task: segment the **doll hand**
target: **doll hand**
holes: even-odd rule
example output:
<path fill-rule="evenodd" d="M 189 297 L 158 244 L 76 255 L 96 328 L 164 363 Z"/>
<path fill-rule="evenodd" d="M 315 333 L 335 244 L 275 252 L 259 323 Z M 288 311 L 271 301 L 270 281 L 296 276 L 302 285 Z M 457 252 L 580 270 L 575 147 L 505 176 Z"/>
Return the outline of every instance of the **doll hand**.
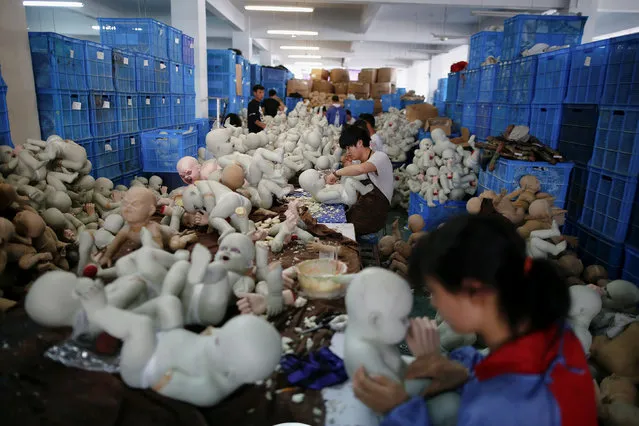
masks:
<path fill-rule="evenodd" d="M 99 261 L 100 266 L 104 267 L 108 267 L 108 268 L 112 267 L 112 262 L 110 257 L 104 256 Z"/>
<path fill-rule="evenodd" d="M 328 185 L 332 185 L 336 183 L 337 182 L 337 178 L 334 174 L 333 172 L 325 177 L 325 181 Z"/>
<path fill-rule="evenodd" d="M 433 353 L 439 353 L 440 349 L 440 337 L 436 322 L 425 317 L 411 319 L 410 327 L 406 338 L 406 342 L 409 348 L 415 357 L 419 357 Z"/>
<path fill-rule="evenodd" d="M 282 276 L 285 289 L 286 288 L 291 289 L 295 287 L 296 280 L 297 276 L 297 270 L 294 266 L 290 268 L 286 269 L 282 272 Z"/>
<path fill-rule="evenodd" d="M 161 194 L 166 195 L 168 194 L 168 187 L 166 186 L 162 186 L 160 192 L 161 190 Z"/>
<path fill-rule="evenodd" d="M 468 380 L 469 376 L 468 370 L 460 363 L 450 360 L 437 352 L 418 357 L 415 361 L 408 366 L 405 377 L 406 380 L 424 378 L 428 378 L 432 379 L 430 385 L 424 390 L 423 395 L 427 397 L 433 396 L 447 391 L 456 389 L 462 385 Z"/>
<path fill-rule="evenodd" d="M 204 226 L 208 224 L 208 217 L 205 215 L 201 213 L 197 213 L 195 214 L 194 223 L 199 226 Z"/>
<path fill-rule="evenodd" d="M 63 236 L 68 240 L 75 240 L 75 233 L 70 229 L 65 229 L 63 232 Z"/>
<path fill-rule="evenodd" d="M 240 293 L 238 295 L 239 299 L 236 304 L 241 314 L 250 314 L 261 315 L 265 313 L 267 309 L 267 304 L 265 296 L 259 294 L 249 293 Z"/>
<path fill-rule="evenodd" d="M 171 215 L 175 217 L 181 218 L 184 215 L 185 211 L 183 207 L 178 206 L 174 206 L 171 210 Z"/>
<path fill-rule="evenodd" d="M 114 202 L 118 202 L 121 201 L 122 197 L 122 193 L 119 191 L 114 191 L 111 193 L 111 197 Z"/>
<path fill-rule="evenodd" d="M 368 376 L 363 367 L 360 367 L 355 374 L 353 380 L 353 390 L 356 397 L 364 404 L 375 412 L 381 414 L 385 414 L 408 400 L 409 397 L 401 384 L 382 376 L 374 377 Z"/>
<path fill-rule="evenodd" d="M 87 203 L 85 204 L 84 205 L 84 209 L 86 213 L 90 216 L 94 215 L 95 213 L 95 204 L 91 203 Z"/>

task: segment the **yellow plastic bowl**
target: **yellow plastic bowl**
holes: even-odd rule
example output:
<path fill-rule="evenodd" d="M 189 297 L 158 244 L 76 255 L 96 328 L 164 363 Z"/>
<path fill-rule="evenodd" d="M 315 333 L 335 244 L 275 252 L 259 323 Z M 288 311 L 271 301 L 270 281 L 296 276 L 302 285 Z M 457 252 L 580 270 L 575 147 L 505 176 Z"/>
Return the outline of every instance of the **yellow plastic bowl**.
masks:
<path fill-rule="evenodd" d="M 336 276 L 345 274 L 347 271 L 347 265 L 339 260 L 327 259 L 316 259 L 304 261 L 297 265 L 298 279 L 301 289 L 305 296 L 311 299 L 334 299 L 344 297 L 347 286 L 334 280 Z"/>

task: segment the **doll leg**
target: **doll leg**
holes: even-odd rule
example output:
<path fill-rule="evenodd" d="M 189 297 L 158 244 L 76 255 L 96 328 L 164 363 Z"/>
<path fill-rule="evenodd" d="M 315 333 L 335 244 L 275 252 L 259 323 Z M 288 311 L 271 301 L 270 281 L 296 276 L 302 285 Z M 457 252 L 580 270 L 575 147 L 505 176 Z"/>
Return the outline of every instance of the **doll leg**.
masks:
<path fill-rule="evenodd" d="M 293 187 L 289 185 L 285 185 L 281 186 L 274 182 L 268 179 L 263 179 L 260 183 L 263 187 L 267 189 L 280 200 L 291 193 L 293 189 Z"/>
<path fill-rule="evenodd" d="M 61 162 L 61 166 L 68 169 L 75 171 L 82 169 L 85 165 L 85 161 L 62 160 Z"/>
<path fill-rule="evenodd" d="M 157 329 L 164 331 L 184 327 L 184 322 L 181 301 L 176 297 L 172 295 L 163 295 L 149 301 L 139 306 L 132 310 L 133 313 L 144 315 L 153 319 Z"/>
<path fill-rule="evenodd" d="M 299 172 L 303 167 L 303 164 L 301 164 L 292 160 L 291 157 L 290 157 L 283 159 L 283 165 L 295 171 L 295 172 Z"/>
<path fill-rule="evenodd" d="M 241 232 L 245 233 L 249 231 L 249 221 L 248 217 L 252 206 L 249 200 L 235 193 L 227 193 L 220 198 L 215 207 L 211 212 L 209 218 L 230 218 L 233 226 Z M 237 209 L 242 208 L 244 212 L 238 214 Z"/>
<path fill-rule="evenodd" d="M 372 184 L 366 185 L 363 184 L 359 181 L 355 179 L 348 179 L 347 183 L 347 187 L 348 187 L 352 188 L 358 192 L 362 195 L 365 195 L 372 191 L 374 188 Z"/>
<path fill-rule="evenodd" d="M 132 305 L 138 298 L 146 292 L 146 285 L 144 280 L 140 277 L 136 275 L 129 275 L 117 279 L 106 287 L 105 290 L 107 294 L 109 305 L 119 308 L 125 309 Z"/>
<path fill-rule="evenodd" d="M 567 242 L 563 241 L 556 245 L 550 242 L 543 240 L 539 238 L 534 237 L 530 239 L 531 250 L 533 257 L 540 258 L 545 258 L 549 254 L 556 256 L 560 254 L 567 249 Z M 535 255 L 533 254 L 543 254 L 543 256 Z"/>
<path fill-rule="evenodd" d="M 260 208 L 269 209 L 272 207 L 273 201 L 273 194 L 264 183 L 266 181 L 261 180 L 257 187 L 257 190 L 259 194 L 260 203 L 259 206 Z"/>
<path fill-rule="evenodd" d="M 77 276 L 81 276 L 85 266 L 88 264 L 91 258 L 91 253 L 94 246 L 94 239 L 92 234 L 86 231 L 82 231 L 84 232 L 80 232 L 78 239 L 78 266 L 76 272 Z"/>
<path fill-rule="evenodd" d="M 225 219 L 221 218 L 209 218 L 209 224 L 220 234 L 219 241 L 223 240 L 226 236 L 232 233 L 236 232 L 235 228 L 228 223 Z"/>
<path fill-rule="evenodd" d="M 558 237 L 561 236 L 561 233 L 556 222 L 554 220 L 551 229 L 543 230 L 536 230 L 531 232 L 530 235 L 531 238 L 535 238 L 534 237 L 542 239 L 546 239 L 554 237 Z"/>
<path fill-rule="evenodd" d="M 65 173 L 55 172 L 49 171 L 47 175 L 47 183 L 52 186 L 61 191 L 66 191 L 66 187 L 64 183 L 70 184 L 78 177 L 78 173 L 68 173 L 70 174 Z"/>

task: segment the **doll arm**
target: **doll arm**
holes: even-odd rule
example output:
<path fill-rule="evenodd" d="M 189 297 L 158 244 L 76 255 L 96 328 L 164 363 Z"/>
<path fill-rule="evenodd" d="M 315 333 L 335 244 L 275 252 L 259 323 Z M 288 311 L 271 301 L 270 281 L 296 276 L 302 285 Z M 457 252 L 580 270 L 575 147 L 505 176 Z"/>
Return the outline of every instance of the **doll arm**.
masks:
<path fill-rule="evenodd" d="M 238 297 L 243 293 L 251 293 L 255 287 L 255 283 L 253 279 L 247 276 L 243 276 L 238 279 L 233 285 L 233 290 L 234 294 Z"/>
<path fill-rule="evenodd" d="M 129 227 L 125 226 L 124 228 L 117 233 L 113 241 L 108 245 L 106 250 L 101 260 L 101 264 L 104 265 L 110 263 L 113 256 L 120 248 L 125 241 L 128 240 Z"/>
<path fill-rule="evenodd" d="M 319 201 L 324 203 L 325 202 L 337 202 L 341 201 L 341 192 L 337 190 L 331 189 L 323 189 L 317 193 L 314 197 Z"/>
<path fill-rule="evenodd" d="M 94 201 L 102 208 L 108 210 L 114 209 L 120 207 L 120 203 L 118 202 L 112 202 L 103 195 L 98 193 L 94 197 Z"/>
<path fill-rule="evenodd" d="M 175 370 L 170 370 L 159 383 L 153 386 L 153 390 L 167 397 L 184 401 L 199 406 L 209 406 L 215 403 L 219 397 L 218 391 L 216 393 L 216 388 L 206 375 L 201 375 L 194 377 Z"/>

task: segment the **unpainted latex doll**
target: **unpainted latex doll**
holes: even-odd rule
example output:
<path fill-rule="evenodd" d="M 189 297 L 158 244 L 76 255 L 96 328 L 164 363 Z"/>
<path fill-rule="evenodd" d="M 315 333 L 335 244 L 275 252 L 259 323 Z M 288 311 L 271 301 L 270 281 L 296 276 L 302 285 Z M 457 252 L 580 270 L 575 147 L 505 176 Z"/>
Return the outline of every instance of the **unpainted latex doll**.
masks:
<path fill-rule="evenodd" d="M 528 211 L 529 213 L 524 224 L 518 228 L 518 232 L 521 237 L 527 239 L 532 231 L 541 230 L 546 230 L 552 228 L 552 209 L 547 199 L 538 199 L 531 202 Z"/>
<path fill-rule="evenodd" d="M 527 243 L 527 252 L 530 257 L 538 259 L 547 259 L 549 255 L 557 256 L 567 249 L 567 242 L 564 240 L 556 244 L 553 242 L 548 240 L 552 238 L 557 238 L 561 237 L 561 232 L 556 222 L 554 220 L 550 229 L 544 230 L 537 230 L 531 231 Z"/>
<path fill-rule="evenodd" d="M 122 201 L 121 215 L 127 223 L 118 233 L 115 238 L 108 246 L 103 256 L 100 260 L 100 264 L 104 266 L 111 266 L 113 257 L 126 241 L 131 241 L 137 245 L 141 245 L 140 232 L 142 228 L 146 228 L 150 232 L 159 248 L 163 248 L 163 239 L 160 225 L 150 220 L 156 210 L 156 200 L 154 195 L 149 189 L 141 187 L 133 187 L 127 191 Z"/>
<path fill-rule="evenodd" d="M 59 268 L 68 269 L 68 263 L 64 257 L 65 253 L 66 244 L 59 242 L 54 232 L 46 224 L 40 216 L 30 211 L 21 211 L 14 217 L 13 224 L 15 228 L 15 233 L 12 241 L 8 244 L 7 248 L 10 261 L 18 263 L 19 267 L 26 270 L 36 267 L 41 271 Z"/>
<path fill-rule="evenodd" d="M 369 376 L 384 376 L 397 382 L 403 383 L 409 395 L 418 395 L 430 384 L 430 380 L 404 380 L 405 371 L 407 366 L 401 355 L 397 346 L 407 335 L 409 324 L 408 316 L 412 310 L 413 300 L 411 289 L 405 280 L 385 269 L 373 267 L 364 270 L 356 275 L 348 287 L 345 301 L 348 317 L 348 323 L 345 334 L 344 351 L 344 364 L 349 377 L 353 377 L 355 373 L 362 366 Z M 455 392 L 447 392 L 427 400 L 428 410 L 433 425 L 455 425 L 461 396 Z M 389 305 L 388 300 L 394 300 Z"/>
<path fill-rule="evenodd" d="M 113 183 L 110 179 L 101 177 L 95 180 L 93 199 L 96 208 L 100 216 L 104 218 L 110 214 L 120 213 L 121 202 L 116 202 L 112 199 Z"/>
<path fill-rule="evenodd" d="M 256 293 L 246 293 L 238 295 L 237 307 L 242 314 L 250 314 L 261 315 L 265 314 L 270 317 L 280 314 L 285 306 L 304 306 L 296 304 L 301 298 L 296 300 L 292 291 L 288 289 L 284 289 L 282 265 L 278 262 L 274 262 L 264 268 L 263 274 L 260 279 L 263 279 L 258 284 L 256 288 Z M 266 253 L 268 253 L 268 248 L 266 245 Z M 260 248 L 256 247 L 259 253 Z"/>
<path fill-rule="evenodd" d="M 399 219 L 396 219 L 392 225 L 392 231 L 391 235 L 387 235 L 381 238 L 378 247 L 381 255 L 384 259 L 390 257 L 394 250 L 394 246 L 396 242 L 402 240 L 401 234 L 399 230 Z"/>
<path fill-rule="evenodd" d="M 419 239 L 423 237 L 426 233 L 424 229 L 426 225 L 424 220 L 422 216 L 417 214 L 413 214 L 408 219 L 408 227 L 411 232 L 411 234 L 408 240 L 408 244 L 412 246 L 416 244 Z"/>
<path fill-rule="evenodd" d="M 606 284 L 603 292 L 603 307 L 608 310 L 635 315 L 639 314 L 639 288 L 634 284 L 628 281 L 622 280 L 615 280 Z"/>
<path fill-rule="evenodd" d="M 5 218 L 0 217 L 0 274 L 4 271 L 8 261 L 7 245 L 12 238 L 15 233 L 15 228 L 11 221 Z"/>
<path fill-rule="evenodd" d="M 271 228 L 271 233 L 274 237 L 270 244 L 271 252 L 278 253 L 283 250 L 284 245 L 289 243 L 295 238 L 300 240 L 304 243 L 314 240 L 314 236 L 298 226 L 300 220 L 298 206 L 299 208 L 299 200 L 294 200 L 288 203 L 288 207 L 285 213 L 286 220 L 282 223 Z"/>
<path fill-rule="evenodd" d="M 357 201 L 358 193 L 362 195 L 366 195 L 374 189 L 372 184 L 364 185 L 359 181 L 358 177 L 350 177 L 342 179 L 342 183 L 333 185 L 326 185 L 325 181 L 319 172 L 313 169 L 305 170 L 300 176 L 299 181 L 300 185 L 303 189 L 311 194 L 313 198 L 322 203 L 329 204 L 343 204 L 351 206 Z"/>
<path fill-rule="evenodd" d="M 571 299 L 571 307 L 569 313 L 569 322 L 572 327 L 575 334 L 580 341 L 586 354 L 589 354 L 592 341 L 592 336 L 589 330 L 590 324 L 595 316 L 602 310 L 602 299 L 598 292 L 587 286 L 576 285 L 569 288 Z"/>
<path fill-rule="evenodd" d="M 179 175 L 182 180 L 188 185 L 192 184 L 201 179 L 200 171 L 201 167 L 200 163 L 193 157 L 187 156 L 181 158 L 178 162 L 176 167 Z"/>
<path fill-rule="evenodd" d="M 149 183 L 148 188 L 151 190 L 158 200 L 158 204 L 168 204 L 162 201 L 168 198 L 168 187 L 162 186 L 163 182 L 162 178 L 156 175 L 154 175 L 149 178 Z"/>
<path fill-rule="evenodd" d="M 214 259 L 216 263 L 222 265 L 228 272 L 228 279 L 235 295 L 239 297 L 240 294 L 249 293 L 255 289 L 255 281 L 249 274 L 253 269 L 255 265 L 255 247 L 251 238 L 241 233 L 231 233 L 222 241 L 218 250 L 215 255 Z"/>
<path fill-rule="evenodd" d="M 41 161 L 51 161 L 58 160 L 60 166 L 70 171 L 77 172 L 85 168 L 87 161 L 87 155 L 86 151 L 83 147 L 71 140 L 64 140 L 60 137 L 50 136 L 47 140 L 45 150 L 37 156 Z"/>
<path fill-rule="evenodd" d="M 104 220 L 103 227 L 97 230 L 88 230 L 81 232 L 78 236 L 78 248 L 79 256 L 77 270 L 78 275 L 81 275 L 84 267 L 92 261 L 99 261 L 103 250 L 114 240 L 117 233 L 121 230 L 124 225 L 124 219 L 119 214 L 111 214 Z"/>
<path fill-rule="evenodd" d="M 123 381 L 131 387 L 144 389 L 149 388 L 164 396 L 200 406 L 209 406 L 217 404 L 243 384 L 249 384 L 267 378 L 279 363 L 281 355 L 281 338 L 276 329 L 264 319 L 249 315 L 241 315 L 233 318 L 210 335 L 199 335 L 182 329 L 183 324 L 179 298 L 168 296 L 174 302 L 158 312 L 162 332 L 157 333 L 153 323 L 148 317 L 108 306 L 103 285 L 100 281 L 81 280 L 75 291 L 80 299 L 90 321 L 95 323 L 111 335 L 124 341 L 120 357 L 120 370 Z"/>
<path fill-rule="evenodd" d="M 84 224 L 77 219 L 76 217 L 69 213 L 64 213 L 56 208 L 50 208 L 40 213 L 48 226 L 55 231 L 58 238 L 63 238 L 70 241 L 75 241 L 77 237 L 85 228 Z"/>

